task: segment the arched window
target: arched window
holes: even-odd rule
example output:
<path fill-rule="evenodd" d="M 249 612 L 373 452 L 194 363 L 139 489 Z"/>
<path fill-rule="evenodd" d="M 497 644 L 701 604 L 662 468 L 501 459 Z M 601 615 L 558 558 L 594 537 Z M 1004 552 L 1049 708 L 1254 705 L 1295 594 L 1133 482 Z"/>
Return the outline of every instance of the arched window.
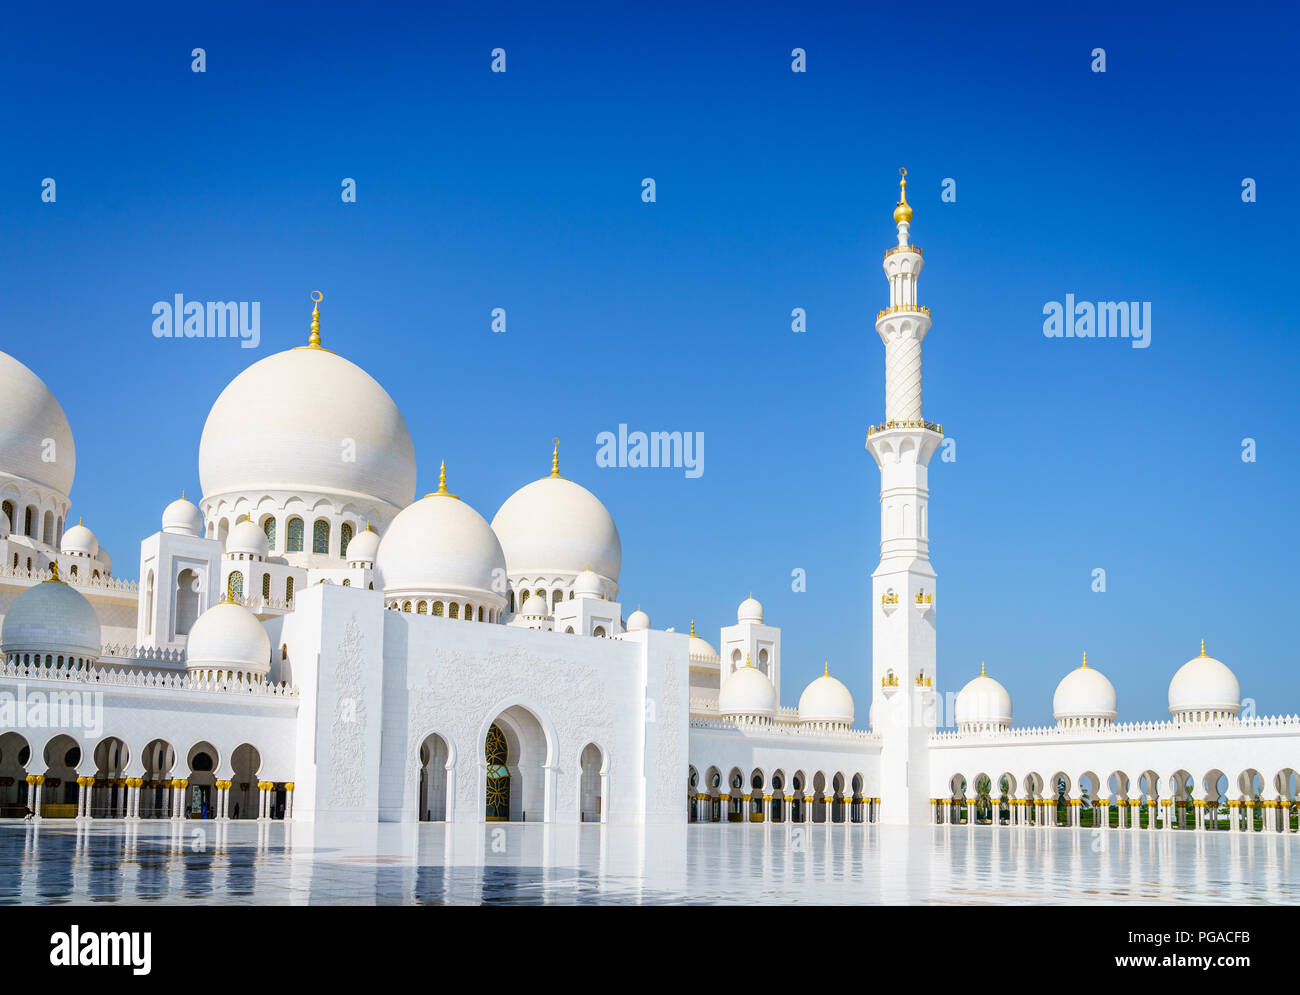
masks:
<path fill-rule="evenodd" d="M 444 616 L 444 604 L 440 601 L 434 601 L 432 608 L 432 615 L 439 617 Z"/>
<path fill-rule="evenodd" d="M 74 563 L 70 568 L 70 573 L 73 577 L 77 576 L 78 572 L 78 566 Z"/>
<path fill-rule="evenodd" d="M 272 516 L 268 516 L 263 523 L 263 530 L 267 540 L 269 552 L 275 550 L 276 534 L 276 519 Z"/>
<path fill-rule="evenodd" d="M 351 586 L 351 582 L 350 579 L 346 578 L 342 581 L 342 586 Z"/>
<path fill-rule="evenodd" d="M 314 523 L 313 530 L 313 554 L 328 554 L 330 525 L 328 521 L 324 519 L 319 519 Z"/>
<path fill-rule="evenodd" d="M 264 574 L 262 581 L 262 597 L 265 599 L 269 599 L 271 595 L 270 593 L 271 587 L 271 578 L 269 574 Z"/>
<path fill-rule="evenodd" d="M 294 595 L 294 578 L 291 577 L 286 578 L 285 597 L 286 602 L 292 602 Z"/>
<path fill-rule="evenodd" d="M 484 621 L 484 608 L 480 605 L 478 608 L 478 621 L 480 622 Z"/>
<path fill-rule="evenodd" d="M 593 631 L 593 636 L 598 637 L 605 637 L 606 631 L 603 626 L 596 626 Z"/>
<path fill-rule="evenodd" d="M 428 603 L 422 599 L 416 606 L 416 613 L 419 614 L 424 615 L 428 613 Z"/>
<path fill-rule="evenodd" d="M 33 537 L 33 521 L 35 513 L 35 507 L 28 506 L 25 513 L 24 530 L 24 534 L 29 537 Z"/>
<path fill-rule="evenodd" d="M 302 518 L 294 517 L 288 521 L 286 552 L 302 552 L 304 539 L 304 524 Z"/>
<path fill-rule="evenodd" d="M 0 508 L 7 519 L 8 528 L 12 530 L 14 527 L 14 504 L 10 501 L 4 501 Z"/>
<path fill-rule="evenodd" d="M 451 602 L 449 608 L 449 617 L 452 619 L 459 619 L 459 603 Z"/>
<path fill-rule="evenodd" d="M 232 571 L 228 578 L 227 594 L 232 601 L 238 601 L 242 599 L 243 595 L 243 574 L 239 571 Z"/>
<path fill-rule="evenodd" d="M 146 591 L 146 635 L 152 635 L 153 629 L 154 587 L 154 573 L 151 569 L 147 574 Z"/>
<path fill-rule="evenodd" d="M 48 545 L 53 545 L 55 540 L 53 514 L 51 511 L 45 511 L 43 518 L 43 541 Z"/>
<path fill-rule="evenodd" d="M 515 593 L 513 589 L 508 590 L 508 610 L 513 613 L 516 610 L 515 605 Z"/>
<path fill-rule="evenodd" d="M 354 534 L 353 527 L 350 523 L 345 523 L 341 526 L 340 557 L 345 556 L 349 544 Z"/>
<path fill-rule="evenodd" d="M 409 614 L 412 610 L 412 603 L 409 601 L 404 602 L 402 607 L 402 611 Z"/>

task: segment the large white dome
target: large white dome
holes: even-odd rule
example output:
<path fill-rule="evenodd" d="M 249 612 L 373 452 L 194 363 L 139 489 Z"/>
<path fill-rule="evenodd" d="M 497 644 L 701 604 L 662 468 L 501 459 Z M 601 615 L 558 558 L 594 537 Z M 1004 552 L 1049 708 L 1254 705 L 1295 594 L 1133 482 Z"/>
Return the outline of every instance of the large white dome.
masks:
<path fill-rule="evenodd" d="M 1232 670 L 1216 658 L 1206 655 L 1202 641 L 1201 654 L 1186 663 L 1176 672 L 1169 685 L 1168 696 L 1169 711 L 1176 718 L 1200 718 L 1211 719 L 1237 715 L 1241 706 L 1241 696 L 1239 682 Z"/>
<path fill-rule="evenodd" d="M 492 520 L 492 529 L 500 540 L 511 576 L 576 575 L 586 569 L 616 583 L 621 569 L 621 541 L 613 519 L 602 503 L 583 487 L 557 473 L 526 485 L 506 500 Z"/>
<path fill-rule="evenodd" d="M 955 720 L 959 727 L 972 729 L 1005 728 L 1012 723 L 1012 702 L 1009 694 L 1003 685 L 986 674 L 982 663 L 981 674 L 966 684 L 958 694 L 954 706 Z"/>
<path fill-rule="evenodd" d="M 799 718 L 801 722 L 822 723 L 837 725 L 851 725 L 854 718 L 854 703 L 850 692 L 844 684 L 830 675 L 827 665 L 822 676 L 817 678 L 808 685 L 801 695 L 798 705 Z"/>
<path fill-rule="evenodd" d="M 272 490 L 377 500 L 401 509 L 413 500 L 416 480 L 416 462 L 409 430 L 395 403 L 379 384 L 361 368 L 326 349 L 308 346 L 273 354 L 243 371 L 225 388 L 210 411 L 201 439 L 199 460 L 200 478 L 205 499 L 227 494 L 258 495 Z"/>
<path fill-rule="evenodd" d="M 1053 698 L 1053 717 L 1059 722 L 1074 724 L 1084 721 L 1112 722 L 1117 717 L 1117 695 L 1111 682 L 1100 672 L 1088 666 L 1085 653 L 1082 665 L 1066 675 L 1058 685 Z"/>
<path fill-rule="evenodd" d="M 440 490 L 410 505 L 397 515 L 384 533 L 376 554 L 375 566 L 378 584 L 388 596 L 444 594 L 448 595 L 471 594 L 489 600 L 498 607 L 504 606 L 506 560 L 497 537 L 483 517 L 463 501 L 445 492 L 445 485 Z"/>
<path fill-rule="evenodd" d="M 11 653 L 60 656 L 78 658 L 93 662 L 101 653 L 101 629 L 95 611 L 86 598 L 73 588 L 59 581 L 52 580 L 36 584 L 25 591 L 11 604 L 0 629 L 0 650 L 7 658 Z"/>
<path fill-rule="evenodd" d="M 76 454 L 70 426 L 59 402 L 38 376 L 10 355 L 0 351 L 0 478 L 9 475 L 50 488 L 66 498 L 71 490 L 75 474 Z M 21 530 L 22 522 L 13 522 L 13 527 Z"/>
<path fill-rule="evenodd" d="M 186 665 L 188 670 L 200 672 L 209 671 L 219 674 L 231 673 L 245 675 L 244 679 L 264 677 L 270 668 L 271 645 L 266 630 L 251 611 L 241 605 L 223 602 L 208 608 L 193 624 L 186 645 Z"/>
<path fill-rule="evenodd" d="M 769 718 L 776 714 L 778 706 L 777 692 L 768 677 L 752 665 L 746 665 L 729 674 L 722 682 L 718 700 L 719 712 L 723 715 L 739 715 Z"/>

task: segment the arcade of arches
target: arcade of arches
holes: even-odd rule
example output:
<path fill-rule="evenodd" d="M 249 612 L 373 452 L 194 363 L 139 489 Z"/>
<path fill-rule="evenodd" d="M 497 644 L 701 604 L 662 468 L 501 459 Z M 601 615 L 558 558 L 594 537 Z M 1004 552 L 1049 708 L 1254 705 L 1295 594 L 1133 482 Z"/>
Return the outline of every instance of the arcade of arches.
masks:
<path fill-rule="evenodd" d="M 950 778 L 951 797 L 930 799 L 935 825 L 991 825 L 1159 830 L 1266 832 L 1300 832 L 1300 773 L 1289 767 L 1269 775 L 1250 767 L 1232 778 L 1221 770 L 1211 770 L 1198 778 L 1185 769 L 1164 777 L 1149 769 L 1134 777 L 1116 770 L 1104 778 L 1089 770 L 1076 778 L 1059 771 L 1047 777 L 1033 771 L 1020 780 L 1008 772 L 994 777 L 982 772 L 970 778 L 958 773 Z"/>
<path fill-rule="evenodd" d="M 758 768 L 747 774 L 734 767 L 725 776 L 717 766 L 709 767 L 703 775 L 692 764 L 688 775 L 687 812 L 689 822 L 737 823 L 752 822 L 797 823 L 875 823 L 878 817 L 880 799 L 867 796 L 863 775 L 859 773 L 848 777 L 842 773 L 813 772 L 811 776 L 800 770 L 790 773 L 780 770 L 767 774 Z"/>
<path fill-rule="evenodd" d="M 179 753 L 172 744 L 159 738 L 148 743 L 137 758 L 120 738 L 99 739 L 88 757 L 74 738 L 64 734 L 53 737 L 35 758 L 29 742 L 15 730 L 0 734 L 0 817 L 167 819 L 291 819 L 294 783 L 259 780 L 262 757 L 252 744 L 241 744 L 230 754 L 230 779 L 218 778 L 221 755 L 211 743 L 202 740 Z"/>

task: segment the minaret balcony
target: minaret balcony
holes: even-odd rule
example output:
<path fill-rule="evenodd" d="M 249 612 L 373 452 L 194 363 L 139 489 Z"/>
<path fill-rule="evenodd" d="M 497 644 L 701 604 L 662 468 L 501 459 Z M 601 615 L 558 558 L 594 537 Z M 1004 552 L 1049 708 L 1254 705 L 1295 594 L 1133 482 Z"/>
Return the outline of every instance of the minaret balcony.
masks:
<path fill-rule="evenodd" d="M 927 307 L 915 304 L 902 304 L 900 305 L 891 305 L 878 312 L 877 317 L 877 321 L 886 316 L 891 314 L 902 313 L 911 313 L 922 314 L 929 317 L 931 313 Z"/>
<path fill-rule="evenodd" d="M 943 435 L 943 429 L 942 425 L 919 419 L 909 419 L 907 420 L 891 420 L 881 424 L 870 426 L 868 430 L 868 438 L 877 434 L 894 429 L 921 429 Z"/>
<path fill-rule="evenodd" d="M 891 247 L 885 253 L 885 259 L 896 254 L 906 252 L 913 252 L 919 255 L 923 256 L 923 252 L 920 246 L 908 244 Z"/>

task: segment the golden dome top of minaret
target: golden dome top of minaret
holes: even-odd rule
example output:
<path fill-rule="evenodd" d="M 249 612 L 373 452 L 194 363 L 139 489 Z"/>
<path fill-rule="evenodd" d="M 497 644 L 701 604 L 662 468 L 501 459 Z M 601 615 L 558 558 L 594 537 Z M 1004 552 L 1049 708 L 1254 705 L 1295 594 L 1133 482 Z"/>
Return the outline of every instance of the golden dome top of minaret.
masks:
<path fill-rule="evenodd" d="M 910 222 L 913 214 L 912 207 L 906 202 L 906 178 L 907 172 L 906 168 L 900 168 L 900 198 L 894 212 L 894 219 L 897 223 Z"/>

